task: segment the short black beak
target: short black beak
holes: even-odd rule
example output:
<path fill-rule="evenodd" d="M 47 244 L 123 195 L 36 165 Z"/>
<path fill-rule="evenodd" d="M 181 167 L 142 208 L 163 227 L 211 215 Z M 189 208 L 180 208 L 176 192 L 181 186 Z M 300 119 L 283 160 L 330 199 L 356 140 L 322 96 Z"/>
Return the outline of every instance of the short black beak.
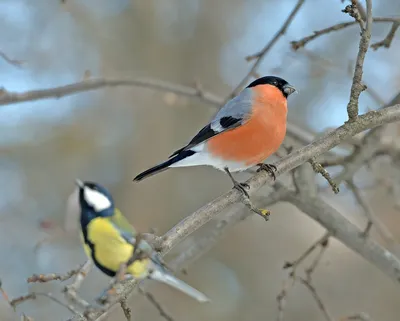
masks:
<path fill-rule="evenodd" d="M 76 185 L 80 188 L 83 188 L 84 186 L 84 184 L 81 180 L 77 179 L 75 181 Z"/>
<path fill-rule="evenodd" d="M 287 84 L 283 86 L 283 90 L 286 95 L 288 96 L 292 94 L 293 93 L 298 93 L 298 92 L 295 87 L 289 84 Z"/>

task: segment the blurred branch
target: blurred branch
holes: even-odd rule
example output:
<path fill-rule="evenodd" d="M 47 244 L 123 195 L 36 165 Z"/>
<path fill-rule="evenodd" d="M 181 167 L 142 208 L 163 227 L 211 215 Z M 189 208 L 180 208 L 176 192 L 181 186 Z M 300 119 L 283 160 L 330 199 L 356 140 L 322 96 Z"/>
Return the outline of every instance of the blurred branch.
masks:
<path fill-rule="evenodd" d="M 350 95 L 350 99 L 347 108 L 348 116 L 350 121 L 354 121 L 358 117 L 359 109 L 359 98 L 362 92 L 366 89 L 366 85 L 362 83 L 363 67 L 366 53 L 368 50 L 371 36 L 372 22 L 372 0 L 366 0 L 367 5 L 366 20 L 365 24 L 362 19 L 358 9 L 356 0 L 352 0 L 352 4 L 347 6 L 343 11 L 353 17 L 360 23 L 361 31 L 361 35 L 359 45 L 359 49 L 356 61 Z"/>
<path fill-rule="evenodd" d="M 139 292 L 145 296 L 148 300 L 158 311 L 161 317 L 168 321 L 175 321 L 165 310 L 163 307 L 156 299 L 152 294 L 144 290 L 140 287 L 139 288 Z"/>
<path fill-rule="evenodd" d="M 249 80 L 256 72 L 259 66 L 263 60 L 266 55 L 276 43 L 286 32 L 288 28 L 302 6 L 306 0 L 298 0 L 297 3 L 281 27 L 266 46 L 259 52 L 252 55 L 246 57 L 246 61 L 257 60 L 253 65 L 250 70 L 247 74 L 240 82 L 232 92 L 227 98 L 226 101 L 237 95 L 238 93 Z"/>
<path fill-rule="evenodd" d="M 21 67 L 21 66 L 24 62 L 21 60 L 17 60 L 9 58 L 4 52 L 0 51 L 0 57 L 4 60 L 11 65 L 15 66 L 16 67 Z"/>
<path fill-rule="evenodd" d="M 328 171 L 319 163 L 314 159 L 316 158 L 311 158 L 308 162 L 310 163 L 314 172 L 317 173 L 321 174 L 327 181 L 331 187 L 333 192 L 336 194 L 339 193 L 339 189 L 337 185 L 332 179 Z"/>
<path fill-rule="evenodd" d="M 384 273 L 398 283 L 400 279 L 400 260 L 387 250 L 371 239 L 363 237 L 362 231 L 350 222 L 341 214 L 335 209 L 327 203 L 317 198 L 300 197 L 294 193 L 286 193 L 285 200 L 295 206 L 304 213 L 312 218 L 325 227 L 330 234 L 358 254 L 381 270 Z"/>
<path fill-rule="evenodd" d="M 291 42 L 292 48 L 294 50 L 298 50 L 298 49 L 303 47 L 309 43 L 310 42 L 323 35 L 325 35 L 332 32 L 341 30 L 354 25 L 358 24 L 358 22 L 356 21 L 353 21 L 349 22 L 345 22 L 339 23 L 330 27 L 316 31 L 311 35 L 303 38 L 299 40 Z M 373 22 L 381 23 L 385 23 L 390 22 L 388 23 L 400 22 L 400 18 L 378 17 L 376 18 L 372 18 Z"/>
<path fill-rule="evenodd" d="M 348 321 L 352 320 L 361 321 L 373 321 L 373 319 L 367 314 L 362 312 L 353 315 L 342 318 L 338 321 Z"/>
<path fill-rule="evenodd" d="M 132 311 L 127 304 L 127 300 L 125 299 L 123 300 L 121 300 L 120 303 L 122 309 L 127 320 L 127 321 L 131 321 L 132 317 Z"/>
<path fill-rule="evenodd" d="M 50 293 L 33 292 L 26 295 L 21 296 L 9 301 L 9 304 L 15 309 L 17 305 L 29 300 L 34 300 L 38 297 L 40 296 L 45 297 L 62 306 L 69 310 L 71 312 L 75 314 L 79 313 L 73 306 L 66 304 L 60 300 L 55 297 Z"/>
<path fill-rule="evenodd" d="M 393 40 L 396 32 L 400 25 L 400 22 L 396 21 L 398 22 L 393 22 L 392 26 L 389 32 L 385 38 L 384 39 L 384 40 L 377 42 L 371 45 L 371 48 L 375 50 L 376 50 L 381 47 L 389 48 L 390 47 Z"/>
<path fill-rule="evenodd" d="M 325 233 L 322 237 L 315 242 L 308 248 L 307 248 L 305 252 L 300 255 L 296 260 L 289 262 L 285 262 L 284 266 L 283 267 L 284 269 L 291 268 L 294 273 L 298 266 L 319 246 L 323 247 L 323 248 L 327 246 L 330 235 L 329 233 Z"/>
<path fill-rule="evenodd" d="M 368 236 L 368 234 L 373 224 L 377 231 L 387 245 L 393 246 L 395 242 L 393 236 L 383 223 L 377 218 L 374 212 L 364 196 L 362 194 L 358 187 L 354 184 L 353 180 L 346 181 L 349 188 L 352 192 L 356 200 L 359 204 L 363 210 L 366 217 L 368 221 L 367 226 L 363 232 L 364 237 Z"/>
<path fill-rule="evenodd" d="M 282 321 L 283 317 L 286 300 L 290 290 L 294 287 L 296 281 L 300 281 L 309 288 L 318 305 L 323 312 L 326 317 L 329 321 L 332 320 L 330 316 L 312 284 L 312 274 L 317 267 L 328 245 L 328 242 L 330 235 L 329 233 L 325 233 L 322 237 L 314 243 L 302 254 L 295 260 L 291 262 L 285 262 L 283 269 L 291 268 L 289 275 L 288 280 L 285 281 L 281 291 L 277 296 L 278 308 L 278 316 L 277 320 Z M 313 261 L 311 265 L 305 270 L 306 275 L 306 279 L 301 278 L 297 277 L 296 273 L 298 266 L 320 245 L 321 250 Z M 289 284 L 290 280 L 292 282 Z"/>
<path fill-rule="evenodd" d="M 28 278 L 27 281 L 29 283 L 43 283 L 55 280 L 64 281 L 65 281 L 71 278 L 79 273 L 81 273 L 81 271 L 84 266 L 84 264 L 83 264 L 77 268 L 67 272 L 68 273 L 62 274 L 49 274 L 45 275 L 43 274 L 37 275 L 35 274 Z"/>
<path fill-rule="evenodd" d="M 12 104 L 49 98 L 55 98 L 57 99 L 62 97 L 106 87 L 128 86 L 132 86 L 170 92 L 185 96 L 196 97 L 211 104 L 219 105 L 221 103 L 221 99 L 210 93 L 199 90 L 199 88 L 184 86 L 158 80 L 148 79 L 123 79 L 119 80 L 105 79 L 87 79 L 79 82 L 57 87 L 28 91 L 19 93 L 7 91 L 3 88 L 0 92 L 0 105 Z"/>
<path fill-rule="evenodd" d="M 316 302 L 319 308 L 322 312 L 324 316 L 327 321 L 333 321 L 335 320 L 328 311 L 326 307 L 321 298 L 317 292 L 316 289 L 311 282 L 312 281 L 302 278 L 298 278 L 299 281 L 309 290 Z"/>

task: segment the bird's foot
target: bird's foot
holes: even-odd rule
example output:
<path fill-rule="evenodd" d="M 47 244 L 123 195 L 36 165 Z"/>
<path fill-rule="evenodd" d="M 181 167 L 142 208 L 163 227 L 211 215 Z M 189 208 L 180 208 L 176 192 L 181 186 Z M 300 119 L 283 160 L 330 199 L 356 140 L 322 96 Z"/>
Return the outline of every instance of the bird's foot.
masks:
<path fill-rule="evenodd" d="M 243 198 L 243 203 L 253 212 L 261 216 L 267 221 L 270 214 L 270 211 L 265 209 L 259 209 L 254 206 L 253 205 L 250 199 L 250 197 L 246 189 L 250 188 L 249 184 L 245 183 L 241 183 L 235 180 L 230 172 L 228 168 L 225 168 L 226 173 L 227 173 L 231 180 L 233 184 L 235 189 L 239 190 L 242 194 Z"/>
<path fill-rule="evenodd" d="M 276 179 L 276 177 L 275 172 L 277 171 L 277 167 L 275 165 L 271 164 L 260 163 L 256 165 L 260 167 L 257 170 L 257 172 L 259 172 L 263 170 L 267 172 L 275 181 Z"/>
<path fill-rule="evenodd" d="M 236 181 L 234 181 L 234 188 L 238 190 L 242 193 L 244 201 L 243 202 L 251 211 L 259 215 L 265 219 L 267 221 L 268 221 L 270 213 L 270 211 L 269 210 L 256 208 L 252 203 L 250 199 L 250 197 L 247 191 L 246 192 L 246 188 L 249 188 L 249 185 L 246 183 L 240 183 Z"/>
<path fill-rule="evenodd" d="M 244 196 L 245 197 L 249 199 L 250 197 L 247 191 L 245 190 L 250 188 L 248 184 L 246 183 L 241 183 L 234 180 L 233 182 L 234 186 L 232 187 L 240 191 Z"/>

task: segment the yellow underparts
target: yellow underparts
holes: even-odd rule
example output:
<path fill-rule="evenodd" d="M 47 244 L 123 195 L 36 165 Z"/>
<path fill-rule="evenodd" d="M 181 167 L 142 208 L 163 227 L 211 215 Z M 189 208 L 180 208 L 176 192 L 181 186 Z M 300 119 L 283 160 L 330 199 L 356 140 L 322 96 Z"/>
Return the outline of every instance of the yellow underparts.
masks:
<path fill-rule="evenodd" d="M 89 223 L 87 228 L 89 241 L 94 244 L 95 252 L 93 257 L 91 248 L 86 244 L 84 244 L 84 249 L 87 256 L 103 267 L 116 273 L 122 264 L 128 261 L 132 255 L 134 247 L 125 241 L 113 224 L 105 218 L 98 217 L 94 219 Z M 149 258 L 142 260 L 137 260 L 130 265 L 127 269 L 127 272 L 137 279 L 145 278 L 148 274 L 148 269 L 150 262 Z"/>

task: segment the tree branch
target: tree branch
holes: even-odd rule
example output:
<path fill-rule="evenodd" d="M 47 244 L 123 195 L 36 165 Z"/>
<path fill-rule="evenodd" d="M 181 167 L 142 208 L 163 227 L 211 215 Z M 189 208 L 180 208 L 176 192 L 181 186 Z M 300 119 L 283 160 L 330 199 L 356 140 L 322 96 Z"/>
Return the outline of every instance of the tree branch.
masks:
<path fill-rule="evenodd" d="M 366 53 L 368 49 L 371 36 L 372 22 L 372 0 L 366 0 L 367 6 L 366 21 L 365 26 L 358 11 L 357 6 L 357 2 L 354 0 L 352 0 L 352 5 L 347 6 L 343 11 L 348 13 L 356 19 L 360 23 L 361 29 L 361 36 L 359 44 L 359 49 L 356 61 L 352 85 L 351 87 L 350 98 L 347 108 L 348 116 L 350 121 L 354 121 L 358 117 L 359 107 L 358 109 L 359 98 L 361 94 L 366 88 L 365 84 L 362 83 L 363 67 L 364 62 Z"/>
<path fill-rule="evenodd" d="M 291 42 L 292 48 L 295 51 L 303 47 L 309 43 L 310 42 L 323 35 L 325 35 L 332 32 L 341 30 L 354 25 L 358 24 L 358 22 L 356 21 L 353 21 L 349 22 L 345 22 L 339 23 L 330 27 L 316 31 L 311 35 L 303 38 L 299 40 Z M 377 17 L 372 19 L 373 22 L 382 23 L 388 23 L 400 22 L 400 19 L 395 18 Z"/>
<path fill-rule="evenodd" d="M 384 39 L 384 40 L 377 42 L 371 45 L 371 48 L 375 50 L 376 50 L 381 47 L 389 48 L 390 47 L 393 40 L 396 32 L 397 30 L 400 26 L 400 22 L 393 22 L 392 26 L 389 32 L 385 38 Z"/>
<path fill-rule="evenodd" d="M 372 240 L 362 236 L 362 231 L 350 222 L 335 209 L 325 202 L 317 198 L 312 198 L 300 197 L 294 193 L 287 193 L 285 200 L 292 204 L 326 228 L 329 233 L 348 247 L 381 270 L 384 273 L 398 283 L 400 283 L 400 260 L 391 253 Z"/>
<path fill-rule="evenodd" d="M 266 55 L 280 38 L 285 34 L 288 28 L 302 6 L 306 0 L 298 0 L 298 1 L 286 20 L 267 45 L 259 52 L 252 55 L 246 57 L 246 60 L 249 61 L 256 59 L 256 61 L 250 70 L 247 74 L 236 87 L 228 97 L 226 101 L 237 95 L 238 93 L 254 74 L 263 60 Z"/>
<path fill-rule="evenodd" d="M 199 88 L 184 86 L 158 80 L 150 79 L 122 79 L 116 80 L 115 79 L 99 79 L 87 79 L 80 82 L 70 84 L 63 86 L 45 89 L 35 90 L 18 93 L 16 92 L 11 92 L 4 89 L 0 90 L 0 106 L 4 105 L 50 98 L 59 98 L 79 93 L 106 87 L 131 86 L 146 88 L 175 93 L 184 96 L 197 97 L 204 101 L 214 105 L 220 105 L 222 101 L 216 96 L 208 92 L 200 91 Z"/>

